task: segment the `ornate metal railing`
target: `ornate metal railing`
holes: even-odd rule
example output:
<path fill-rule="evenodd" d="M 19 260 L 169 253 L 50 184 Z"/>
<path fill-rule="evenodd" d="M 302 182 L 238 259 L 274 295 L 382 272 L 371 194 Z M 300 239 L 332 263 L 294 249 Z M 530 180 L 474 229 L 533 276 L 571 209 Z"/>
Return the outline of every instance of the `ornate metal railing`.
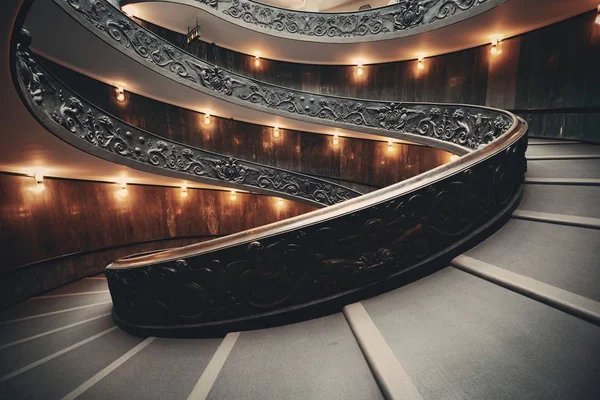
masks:
<path fill-rule="evenodd" d="M 220 68 L 204 61 L 178 48 L 137 24 L 103 0 L 54 0 L 63 9 L 104 41 L 142 64 L 171 79 L 223 100 L 260 111 L 296 119 L 366 132 L 423 143 L 461 154 L 467 149 L 475 149 L 501 135 L 510 127 L 511 119 L 507 114 L 497 110 L 488 109 L 483 113 L 481 108 L 466 106 L 423 104 L 355 99 L 310 93 L 265 83 Z"/>
<path fill-rule="evenodd" d="M 25 101 L 36 116 L 48 130 L 62 139 L 91 154 L 141 170 L 223 186 L 286 197 L 320 206 L 335 204 L 359 196 L 359 192 L 331 182 L 299 173 L 289 171 L 210 152 L 179 143 L 137 128 L 107 114 L 76 94 L 42 66 L 28 48 L 30 40 L 29 34 L 23 29 L 16 53 L 17 78 Z"/>
<path fill-rule="evenodd" d="M 363 11 L 332 13 L 297 11 L 281 8 L 249 0 L 122 0 L 121 5 L 149 2 L 167 2 L 197 7 L 222 19 L 259 32 L 301 40 L 326 41 L 331 39 L 353 41 L 357 39 L 381 40 L 396 36 L 405 36 L 416 28 L 425 27 L 435 28 L 444 22 L 455 22 L 460 18 L 486 11 L 507 0 L 401 0 L 396 4 Z"/>
<path fill-rule="evenodd" d="M 464 105 L 402 103 L 337 98 L 301 92 L 262 83 L 211 66 L 167 44 L 106 7 L 103 0 L 95 0 L 91 9 L 89 0 L 70 1 L 54 0 L 104 40 L 164 75 L 218 97 L 225 97 L 261 110 L 305 117 L 323 123 L 337 122 L 348 128 L 424 142 L 443 148 L 451 147 L 464 156 L 458 160 L 397 184 L 305 215 L 212 241 L 116 261 L 106 271 L 114 306 L 113 315 L 119 325 L 138 334 L 167 335 L 202 335 L 247 327 L 304 309 L 345 302 L 387 282 L 409 276 L 443 261 L 508 215 L 520 198 L 525 170 L 526 124 L 511 113 L 490 108 Z M 61 126 L 70 133 L 63 138 L 93 153 L 98 147 L 92 139 L 111 148 L 117 129 L 99 119 L 99 115 L 87 116 L 89 105 L 80 99 L 81 107 L 37 66 L 30 53 L 20 44 L 16 57 L 18 84 L 30 109 L 45 126 Z M 108 158 L 116 161 L 137 153 L 134 144 L 128 142 L 128 153 L 121 156 L 118 145 Z M 118 137 L 133 141 L 122 128 Z M 171 164 L 165 160 L 162 169 L 167 172 Z M 149 149 L 136 146 L 148 157 Z M 146 165 L 133 157 L 131 162 Z"/>

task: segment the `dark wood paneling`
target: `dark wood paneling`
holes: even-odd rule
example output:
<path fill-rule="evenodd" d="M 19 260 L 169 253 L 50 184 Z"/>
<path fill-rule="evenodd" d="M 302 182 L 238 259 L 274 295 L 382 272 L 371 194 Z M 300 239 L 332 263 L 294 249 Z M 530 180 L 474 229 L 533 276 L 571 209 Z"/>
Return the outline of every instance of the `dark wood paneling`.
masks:
<path fill-rule="evenodd" d="M 387 143 L 358 139 L 340 138 L 340 146 L 334 147 L 330 136 L 298 131 L 281 129 L 281 137 L 276 139 L 272 135 L 272 128 L 213 116 L 210 125 L 203 124 L 203 115 L 190 110 L 184 109 L 126 92 L 126 101 L 122 103 L 116 101 L 114 88 L 54 64 L 47 62 L 48 66 L 68 85 L 106 111 L 138 127 L 177 141 L 207 150 L 269 165 L 322 177 L 345 180 L 344 185 L 354 187 L 383 187 L 434 168 L 448 161 L 451 154 L 440 150 L 418 146 L 396 144 L 392 153 L 387 153 Z M 352 148 L 352 155 L 345 155 L 345 146 Z M 396 153 L 403 154 L 403 157 L 388 157 Z M 353 162 L 348 162 L 348 157 L 352 158 Z"/>
<path fill-rule="evenodd" d="M 152 186 L 128 185 L 128 197 L 123 198 L 118 195 L 119 186 L 114 184 L 56 179 L 45 179 L 46 190 L 40 193 L 30 190 L 35 184 L 32 178 L 0 174 L 0 250 L 3 255 L 0 273 L 8 271 L 18 266 L 61 255 L 139 242 L 168 238 L 230 234 L 294 216 L 313 210 L 310 206 L 285 200 L 283 207 L 279 207 L 274 197 L 238 193 L 235 201 L 231 201 L 229 192 L 190 189 L 187 198 L 181 198 L 181 189 Z"/>

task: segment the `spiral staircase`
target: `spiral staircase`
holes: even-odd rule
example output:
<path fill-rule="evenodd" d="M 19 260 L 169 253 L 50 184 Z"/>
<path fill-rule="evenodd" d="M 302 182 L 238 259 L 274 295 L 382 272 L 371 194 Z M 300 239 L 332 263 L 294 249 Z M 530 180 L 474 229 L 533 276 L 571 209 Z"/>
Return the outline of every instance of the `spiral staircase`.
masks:
<path fill-rule="evenodd" d="M 32 19 L 26 20 L 29 3 L 21 4 L 12 29 L 10 65 L 12 81 L 24 107 L 41 128 L 80 151 L 142 172 L 189 179 L 199 183 L 280 196 L 321 208 L 308 214 L 198 244 L 125 257 L 110 264 L 106 271 L 32 297 L 0 312 L 0 399 L 134 398 L 139 399 L 514 399 L 597 399 L 600 395 L 600 269 L 600 146 L 583 142 L 527 137 L 527 123 L 511 112 L 474 105 L 413 103 L 343 98 L 284 88 L 221 69 L 175 47 L 137 24 L 104 0 L 54 0 L 42 4 Z M 194 96 L 208 99 L 250 122 L 269 114 L 293 126 L 324 131 L 331 128 L 359 137 L 418 143 L 455 153 L 457 159 L 405 181 L 365 194 L 321 178 L 227 156 L 168 139 L 115 118 L 66 85 L 45 66 L 44 57 L 102 76 L 107 73 L 95 62 L 110 53 L 115 65 L 138 66 L 129 80 L 142 87 L 146 74 L 164 86 L 159 100 L 181 106 Z M 55 45 L 40 26 L 31 25 L 44 9 L 61 24 L 68 21 L 82 33 Z M 62 50 L 92 37 L 102 50 L 88 59 Z"/>

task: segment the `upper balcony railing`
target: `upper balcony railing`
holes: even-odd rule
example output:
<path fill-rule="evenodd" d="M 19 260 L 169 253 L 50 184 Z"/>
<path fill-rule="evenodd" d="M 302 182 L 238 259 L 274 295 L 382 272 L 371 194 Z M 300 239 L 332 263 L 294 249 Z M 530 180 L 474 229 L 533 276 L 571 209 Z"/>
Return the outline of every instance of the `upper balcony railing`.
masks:
<path fill-rule="evenodd" d="M 263 33 L 300 40 L 342 42 L 378 40 L 404 36 L 420 31 L 433 29 L 483 12 L 507 0 L 401 0 L 395 4 L 368 10 L 349 12 L 331 13 L 296 11 L 281 8 L 249 0 L 122 0 L 120 5 L 155 2 L 166 2 L 196 7 L 229 22 Z"/>

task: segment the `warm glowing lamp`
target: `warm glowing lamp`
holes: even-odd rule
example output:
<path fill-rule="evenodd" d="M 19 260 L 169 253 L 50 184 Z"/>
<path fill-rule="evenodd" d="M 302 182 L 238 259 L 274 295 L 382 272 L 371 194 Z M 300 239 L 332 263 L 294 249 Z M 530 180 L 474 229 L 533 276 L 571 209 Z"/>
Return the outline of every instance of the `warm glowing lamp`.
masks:
<path fill-rule="evenodd" d="M 455 161 L 459 159 L 460 157 L 457 155 L 454 154 L 450 156 L 450 161 Z"/>
<path fill-rule="evenodd" d="M 275 138 L 279 138 L 280 136 L 280 131 L 279 127 L 274 127 L 273 133 L 273 137 Z"/>
<path fill-rule="evenodd" d="M 233 189 L 230 193 L 230 198 L 232 201 L 236 200 L 236 193 Z"/>
<path fill-rule="evenodd" d="M 181 189 L 182 189 L 181 193 L 181 197 L 184 198 L 186 198 L 188 195 L 187 185 L 183 184 L 185 185 L 182 185 Z"/>
<path fill-rule="evenodd" d="M 278 201 L 278 207 L 283 207 L 284 203 L 283 199 L 281 198 L 279 198 Z"/>
<path fill-rule="evenodd" d="M 388 141 L 388 148 L 387 146 L 388 152 L 394 151 L 393 150 L 393 143 L 390 139 L 390 141 Z"/>
<path fill-rule="evenodd" d="M 259 67 L 260 65 L 260 58 L 259 56 L 255 56 L 254 59 L 254 63 L 255 67 Z"/>
<path fill-rule="evenodd" d="M 425 57 L 421 56 L 418 58 L 418 62 L 417 67 L 419 70 L 423 70 L 425 68 L 424 65 L 424 58 Z"/>
<path fill-rule="evenodd" d="M 120 185 L 121 188 L 120 189 L 118 193 L 120 197 L 124 198 L 127 197 L 128 194 L 127 185 L 125 182 L 122 182 Z"/>
<path fill-rule="evenodd" d="M 333 137 L 333 144 L 334 146 L 338 146 L 339 144 L 339 136 L 336 134 L 334 134 Z"/>
<path fill-rule="evenodd" d="M 206 125 L 210 125 L 211 121 L 211 117 L 209 113 L 205 113 L 204 118 L 204 124 Z"/>
<path fill-rule="evenodd" d="M 501 53 L 501 51 L 498 46 L 500 41 L 499 40 L 498 38 L 495 38 L 492 40 L 491 49 L 490 51 L 492 55 L 496 55 Z"/>
<path fill-rule="evenodd" d="M 600 5 L 598 5 L 597 10 L 597 15 L 595 21 L 596 24 L 600 25 Z"/>
<path fill-rule="evenodd" d="M 123 102 L 125 101 L 124 88 L 122 87 L 117 87 L 116 90 L 117 94 L 116 99 L 118 102 Z"/>
<path fill-rule="evenodd" d="M 39 193 L 44 191 L 45 190 L 45 186 L 43 180 L 43 175 L 40 173 L 35 173 L 34 176 L 36 182 L 35 191 Z"/>
<path fill-rule="evenodd" d="M 362 76 L 363 74 L 363 65 L 358 63 L 356 72 L 357 76 Z"/>

